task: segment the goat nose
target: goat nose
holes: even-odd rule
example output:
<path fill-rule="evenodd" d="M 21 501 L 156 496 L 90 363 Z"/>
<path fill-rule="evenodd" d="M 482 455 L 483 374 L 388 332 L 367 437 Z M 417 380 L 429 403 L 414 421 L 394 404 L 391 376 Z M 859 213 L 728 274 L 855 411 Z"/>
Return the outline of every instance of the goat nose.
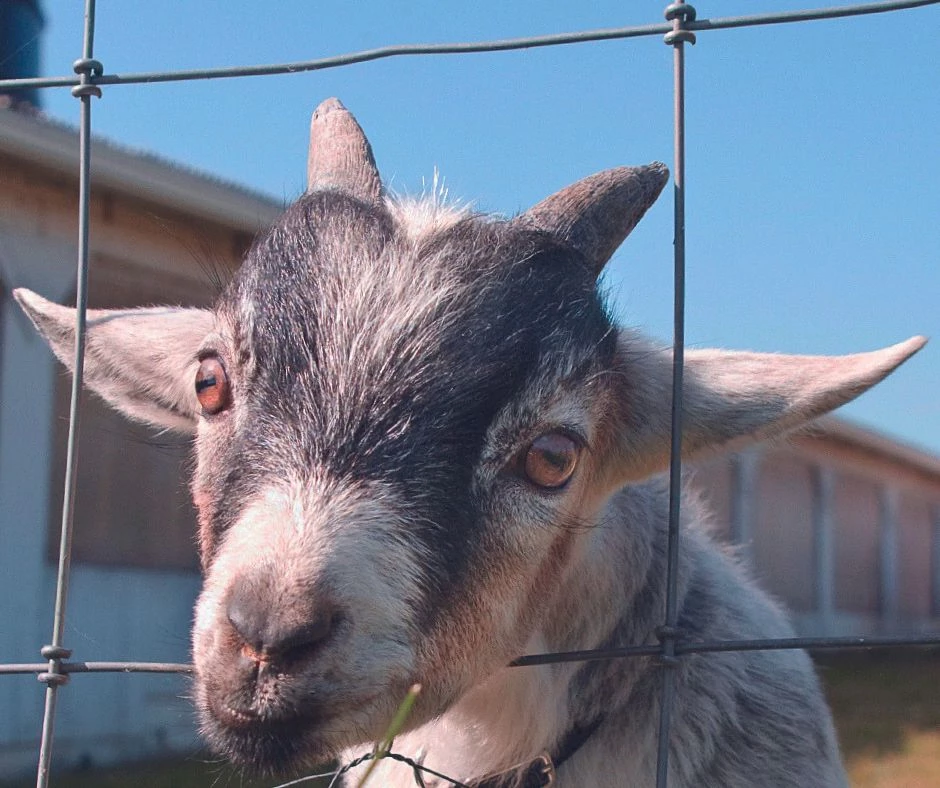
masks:
<path fill-rule="evenodd" d="M 304 599 L 302 603 L 274 603 L 255 591 L 249 583 L 236 589 L 229 599 L 226 611 L 228 620 L 235 633 L 249 650 L 248 656 L 257 661 L 268 660 L 275 657 L 298 657 L 325 641 L 331 634 L 337 615 L 335 607 L 321 600 Z"/>

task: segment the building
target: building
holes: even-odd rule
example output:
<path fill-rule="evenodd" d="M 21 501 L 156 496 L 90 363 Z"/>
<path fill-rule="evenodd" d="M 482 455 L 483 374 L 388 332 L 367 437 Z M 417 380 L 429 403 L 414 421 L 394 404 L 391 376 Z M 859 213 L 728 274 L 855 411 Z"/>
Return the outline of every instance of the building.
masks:
<path fill-rule="evenodd" d="M 716 511 L 715 528 L 740 546 L 766 585 L 793 608 L 800 630 L 809 633 L 919 632 L 937 626 L 940 613 L 940 460 L 830 417 L 815 431 L 787 443 L 701 463 L 695 473 Z M 2 110 L 0 114 L 0 586 L 0 662 L 38 662 L 40 646 L 50 639 L 58 539 L 69 380 L 8 294 L 23 285 L 61 303 L 74 299 L 77 218 L 77 137 L 73 130 L 28 113 Z M 82 426 L 71 587 L 65 641 L 77 660 L 187 661 L 192 604 L 199 587 L 192 511 L 185 482 L 186 444 L 130 425 L 90 397 L 86 399 Z M 234 268 L 256 231 L 277 215 L 282 206 L 234 185 L 99 140 L 92 149 L 90 306 L 97 307 L 169 302 L 205 305 Z M 55 751 L 59 763 L 104 762 L 195 747 L 193 716 L 180 676 L 78 676 L 61 692 Z M 34 769 L 44 693 L 33 676 L 0 677 L 0 776 Z"/>
<path fill-rule="evenodd" d="M 825 417 L 804 433 L 779 444 L 758 446 L 731 457 L 720 457 L 700 465 L 694 478 L 711 505 L 718 533 L 736 546 L 762 583 L 787 604 L 802 635 L 908 634 L 940 631 L 940 459 L 834 417 Z"/>
<path fill-rule="evenodd" d="M 36 662 L 51 633 L 70 382 L 9 295 L 13 287 L 26 286 L 59 302 L 74 302 L 77 223 L 77 133 L 32 114 L 0 109 L 0 591 L 0 662 Z M 184 442 L 132 426 L 88 396 L 82 422 L 73 569 L 65 640 L 78 660 L 188 661 L 188 638 L 193 602 L 199 586 L 192 511 L 182 469 L 188 455 Z M 279 213 L 282 206 L 248 191 L 109 144 L 95 142 L 92 154 L 90 305 L 99 307 L 161 303 L 206 304 L 237 264 L 256 231 Z M 195 745 L 193 717 L 184 680 L 174 676 L 82 676 L 61 693 L 55 745 L 56 758 L 63 763 L 127 759 Z M 35 768 L 44 692 L 33 676 L 0 677 L 0 776 Z"/>

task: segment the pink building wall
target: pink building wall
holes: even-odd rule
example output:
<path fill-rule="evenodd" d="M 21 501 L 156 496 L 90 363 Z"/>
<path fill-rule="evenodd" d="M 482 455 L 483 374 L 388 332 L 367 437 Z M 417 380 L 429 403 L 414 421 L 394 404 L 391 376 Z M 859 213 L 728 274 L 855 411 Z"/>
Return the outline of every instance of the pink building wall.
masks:
<path fill-rule="evenodd" d="M 702 492 L 713 513 L 715 533 L 736 545 L 762 585 L 788 605 L 798 628 L 808 634 L 853 634 L 940 631 L 940 459 L 830 417 L 812 434 L 800 435 L 783 444 L 756 447 L 738 455 L 713 458 L 695 465 L 691 483 Z"/>

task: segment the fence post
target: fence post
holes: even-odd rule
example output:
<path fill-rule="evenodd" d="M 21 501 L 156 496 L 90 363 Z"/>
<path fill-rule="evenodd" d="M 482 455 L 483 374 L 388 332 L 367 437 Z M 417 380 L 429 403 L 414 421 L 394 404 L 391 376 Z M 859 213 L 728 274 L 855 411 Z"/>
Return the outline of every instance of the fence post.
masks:
<path fill-rule="evenodd" d="M 833 511 L 834 491 L 834 474 L 831 468 L 817 464 L 812 471 L 813 490 L 812 507 L 814 546 L 814 604 L 819 631 L 824 632 L 829 631 L 834 611 L 834 521 Z"/>
<path fill-rule="evenodd" d="M 886 486 L 879 491 L 880 515 L 879 569 L 881 629 L 888 631 L 894 630 L 898 626 L 899 604 L 898 548 L 898 525 L 897 521 L 898 499 L 898 492 L 894 487 Z"/>
<path fill-rule="evenodd" d="M 932 530 L 931 595 L 931 617 L 940 618 L 940 505 L 934 505 L 930 511 Z"/>
<path fill-rule="evenodd" d="M 748 448 L 732 456 L 732 495 L 730 505 L 730 538 L 737 547 L 741 555 L 747 556 L 749 560 L 753 560 L 753 541 L 756 522 L 759 474 L 762 451 L 758 448 Z"/>

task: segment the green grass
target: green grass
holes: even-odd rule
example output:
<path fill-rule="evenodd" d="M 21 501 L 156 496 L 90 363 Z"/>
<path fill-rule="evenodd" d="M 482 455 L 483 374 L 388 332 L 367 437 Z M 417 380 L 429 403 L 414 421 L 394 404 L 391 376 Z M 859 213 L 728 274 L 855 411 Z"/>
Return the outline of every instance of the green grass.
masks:
<path fill-rule="evenodd" d="M 853 788 L 938 788 L 940 784 L 940 651 L 927 649 L 889 653 L 859 653 L 820 660 L 820 670 L 835 717 L 843 752 Z"/>
<path fill-rule="evenodd" d="M 841 744 L 853 788 L 940 788 L 940 653 L 935 649 L 889 653 L 859 653 L 819 658 L 819 669 L 835 716 Z M 217 763 L 206 763 L 195 757 L 171 762 L 138 764 L 118 769 L 69 774 L 54 773 L 52 788 L 246 788 L 272 788 L 280 783 L 275 779 L 253 780 Z M 0 788 L 30 788 L 36 783 L 33 778 L 13 783 L 0 783 Z M 329 781 L 303 783 L 304 788 L 325 788 Z"/>

